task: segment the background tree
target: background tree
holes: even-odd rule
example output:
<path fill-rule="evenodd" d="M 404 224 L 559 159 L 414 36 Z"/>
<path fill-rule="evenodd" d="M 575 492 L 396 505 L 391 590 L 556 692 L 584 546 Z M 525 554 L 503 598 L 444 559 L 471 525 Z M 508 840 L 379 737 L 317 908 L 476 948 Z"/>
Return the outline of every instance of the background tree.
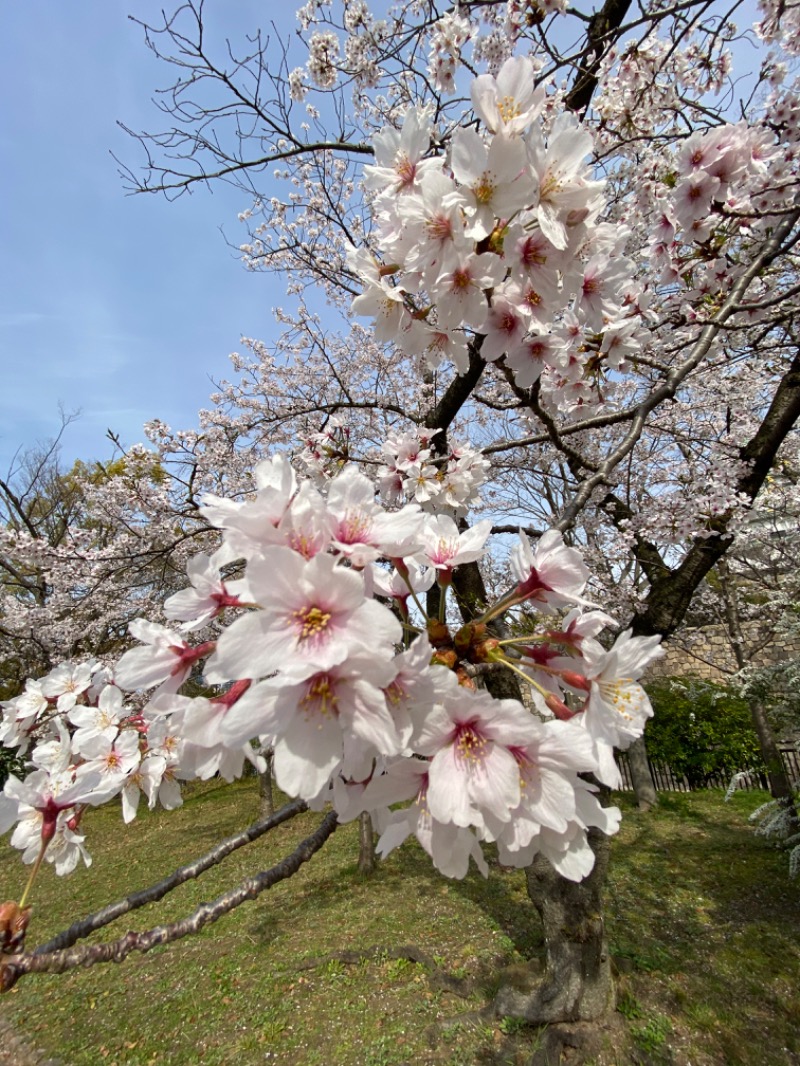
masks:
<path fill-rule="evenodd" d="M 114 456 L 105 462 L 76 462 L 67 469 L 60 460 L 59 440 L 70 419 L 64 419 L 60 433 L 52 442 L 23 452 L 0 483 L 1 530 L 0 535 L 0 674 L 4 697 L 15 696 L 27 677 L 39 675 L 66 658 L 118 655 L 127 643 L 127 625 L 134 616 L 159 613 L 162 600 L 182 577 L 192 541 L 201 543 L 206 524 L 199 521 L 182 481 L 169 475 L 157 455 L 140 447 L 124 451 L 116 440 Z"/>
<path fill-rule="evenodd" d="M 747 702 L 733 690 L 725 686 L 692 678 L 680 679 L 666 678 L 647 685 L 654 709 L 654 717 L 648 729 L 648 748 L 651 758 L 667 763 L 676 776 L 685 776 L 692 787 L 702 787 L 711 779 L 730 778 L 736 772 L 751 768 L 756 772 L 763 768 L 760 749 Z"/>

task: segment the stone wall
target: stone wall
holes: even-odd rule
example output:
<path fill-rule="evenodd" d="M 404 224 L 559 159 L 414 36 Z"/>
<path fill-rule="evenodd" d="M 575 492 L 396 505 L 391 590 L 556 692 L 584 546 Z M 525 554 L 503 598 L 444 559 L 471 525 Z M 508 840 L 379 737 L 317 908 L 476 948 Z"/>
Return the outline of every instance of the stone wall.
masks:
<path fill-rule="evenodd" d="M 693 676 L 705 680 L 724 683 L 738 670 L 725 626 L 707 626 L 684 631 L 664 644 L 666 655 L 652 665 L 644 679 L 668 676 Z M 777 665 L 790 659 L 800 657 L 800 636 L 777 640 L 769 628 L 755 623 L 743 623 L 744 642 L 749 665 L 760 666 Z"/>

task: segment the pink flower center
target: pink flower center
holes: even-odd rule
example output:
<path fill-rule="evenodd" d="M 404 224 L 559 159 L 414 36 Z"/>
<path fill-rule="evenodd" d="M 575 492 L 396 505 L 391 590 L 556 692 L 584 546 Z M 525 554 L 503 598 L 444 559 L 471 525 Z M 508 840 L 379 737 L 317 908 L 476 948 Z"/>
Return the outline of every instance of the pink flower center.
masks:
<path fill-rule="evenodd" d="M 549 592 L 553 591 L 552 587 L 541 578 L 538 573 L 536 567 L 531 567 L 529 575 L 524 581 L 520 583 L 517 590 L 517 594 L 526 598 L 535 598 L 539 592 Z"/>
<path fill-rule="evenodd" d="M 541 246 L 533 237 L 529 237 L 524 242 L 521 248 L 521 259 L 523 266 L 528 267 L 535 265 L 542 265 L 546 264 L 547 256 L 543 251 Z"/>
<path fill-rule="evenodd" d="M 510 310 L 501 314 L 497 323 L 497 330 L 508 335 L 513 335 L 516 331 L 518 321 L 515 315 Z"/>
<path fill-rule="evenodd" d="M 396 679 L 388 685 L 383 691 L 386 698 L 392 705 L 397 705 L 407 699 L 408 694 L 404 686 L 400 680 Z"/>
<path fill-rule="evenodd" d="M 349 510 L 339 524 L 336 538 L 344 544 L 365 543 L 372 526 L 372 519 L 360 512 Z"/>
<path fill-rule="evenodd" d="M 532 341 L 527 344 L 529 358 L 538 361 L 543 360 L 546 350 L 546 346 L 540 341 Z"/>
<path fill-rule="evenodd" d="M 321 546 L 319 536 L 309 536 L 306 532 L 293 531 L 287 539 L 288 546 L 306 559 L 312 559 L 319 551 Z"/>
<path fill-rule="evenodd" d="M 176 676 L 185 671 L 190 670 L 193 665 L 198 661 L 211 653 L 216 646 L 216 642 L 212 641 L 207 641 L 195 647 L 190 647 L 186 645 L 180 646 L 171 645 L 169 650 L 176 655 L 178 661 L 171 671 L 171 676 Z"/>
<path fill-rule="evenodd" d="M 427 227 L 428 233 L 431 240 L 438 241 L 444 241 L 452 238 L 452 224 L 450 218 L 442 215 L 432 217 L 428 222 Z"/>
<path fill-rule="evenodd" d="M 457 545 L 453 541 L 446 538 L 440 538 L 436 547 L 430 556 L 431 560 L 435 564 L 446 564 L 457 554 Z"/>
<path fill-rule="evenodd" d="M 404 156 L 396 163 L 395 170 L 400 180 L 401 187 L 407 187 L 413 184 L 416 174 L 416 165 L 406 156 Z"/>
<path fill-rule="evenodd" d="M 470 288 L 472 281 L 471 275 L 468 269 L 464 268 L 460 268 L 453 272 L 452 279 L 452 290 L 457 293 L 465 292 Z"/>

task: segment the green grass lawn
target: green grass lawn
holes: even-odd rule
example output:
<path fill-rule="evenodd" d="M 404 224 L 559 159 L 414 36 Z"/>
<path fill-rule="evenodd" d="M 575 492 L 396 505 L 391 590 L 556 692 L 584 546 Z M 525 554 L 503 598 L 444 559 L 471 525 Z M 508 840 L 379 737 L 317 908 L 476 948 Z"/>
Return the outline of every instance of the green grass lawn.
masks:
<path fill-rule="evenodd" d="M 474 874 L 462 883 L 443 880 L 415 844 L 392 855 L 369 880 L 357 875 L 357 827 L 343 827 L 299 874 L 191 938 L 124 962 L 58 976 L 27 976 L 0 1001 L 0 1017 L 16 1026 L 29 1043 L 68 1066 L 220 1063 L 348 1066 L 526 1064 L 541 1035 L 510 1020 L 487 1020 L 478 1013 L 492 998 L 499 968 L 538 954 L 542 940 L 521 873 L 492 869 L 488 882 Z M 596 1064 L 656 1063 L 766 1066 L 800 1062 L 800 884 L 788 880 L 785 858 L 754 836 L 745 819 L 764 794 L 739 794 L 727 805 L 719 792 L 664 796 L 660 811 L 646 816 L 626 805 L 622 832 L 615 841 L 607 905 L 608 930 L 619 977 L 619 1012 Z M 29 948 L 75 919 L 166 874 L 257 818 L 257 786 L 251 779 L 229 787 L 212 781 L 192 788 L 181 811 L 149 813 L 125 829 L 116 809 L 95 811 L 86 823 L 95 866 L 59 880 L 49 866 L 39 876 Z M 306 814 L 280 827 L 158 903 L 105 929 L 105 939 L 181 917 L 251 873 L 272 866 L 318 823 L 321 815 Z M 445 985 L 420 964 L 387 955 L 346 964 L 330 955 L 374 948 L 389 950 L 412 944 L 434 958 L 440 972 L 461 980 L 457 988 Z M 27 872 L 11 848 L 0 847 L 0 899 L 19 897 Z"/>

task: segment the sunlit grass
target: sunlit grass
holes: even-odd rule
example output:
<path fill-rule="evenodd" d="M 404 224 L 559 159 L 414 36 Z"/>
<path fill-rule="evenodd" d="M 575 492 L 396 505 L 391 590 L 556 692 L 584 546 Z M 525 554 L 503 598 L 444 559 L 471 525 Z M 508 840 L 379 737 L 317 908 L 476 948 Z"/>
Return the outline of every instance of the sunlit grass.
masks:
<path fill-rule="evenodd" d="M 370 880 L 357 875 L 357 829 L 341 828 L 320 853 L 295 876 L 196 936 L 129 961 L 55 977 L 26 977 L 0 1003 L 2 1017 L 15 1023 L 31 1044 L 71 1066 L 207 1063 L 268 1063 L 349 1066 L 390 1064 L 528 1063 L 539 1038 L 534 1029 L 477 1014 L 492 998 L 498 969 L 540 951 L 541 934 L 520 873 L 492 869 L 488 882 L 475 874 L 462 883 L 440 879 L 416 845 L 389 857 Z M 668 797 L 653 816 L 628 809 L 615 851 L 606 913 L 612 949 L 619 971 L 625 1048 L 615 1032 L 598 1063 L 626 1063 L 645 1053 L 656 1063 L 676 1053 L 694 1065 L 787 1063 L 799 1050 L 800 886 L 787 880 L 785 860 L 752 835 L 745 816 L 763 797 L 744 794 L 727 806 L 719 793 Z M 229 787 L 212 782 L 193 787 L 182 810 L 149 814 L 125 829 L 115 809 L 97 811 L 87 826 L 95 865 L 64 880 L 45 868 L 35 894 L 36 911 L 29 946 L 45 939 L 76 917 L 155 880 L 256 818 L 258 801 L 254 781 Z M 181 917 L 251 873 L 271 866 L 312 829 L 321 816 L 308 813 L 229 857 L 222 865 L 105 931 L 105 938 Z M 328 956 L 378 947 L 389 951 L 408 944 L 422 949 L 451 977 L 466 979 L 461 997 L 436 985 L 425 967 L 402 958 L 378 957 L 348 963 Z M 18 896 L 26 876 L 16 852 L 0 847 L 0 899 Z"/>

